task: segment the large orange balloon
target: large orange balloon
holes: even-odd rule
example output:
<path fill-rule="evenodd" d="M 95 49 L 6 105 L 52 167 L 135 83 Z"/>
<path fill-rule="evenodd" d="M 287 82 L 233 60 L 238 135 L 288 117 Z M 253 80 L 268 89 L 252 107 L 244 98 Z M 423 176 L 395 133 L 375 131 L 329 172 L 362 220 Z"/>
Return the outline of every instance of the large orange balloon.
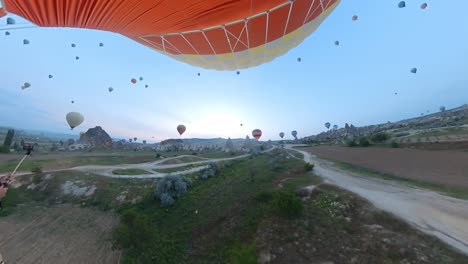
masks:
<path fill-rule="evenodd" d="M 258 141 L 262 135 L 262 131 L 260 129 L 256 129 L 252 131 L 252 136 Z"/>
<path fill-rule="evenodd" d="M 226 70 L 234 70 L 256 66 L 275 59 L 301 43 L 304 39 L 315 31 L 340 2 L 339 0 L 190 0 L 3 0 L 5 11 L 18 15 L 37 25 L 45 27 L 70 27 L 95 29 L 119 33 L 175 59 L 192 65 L 209 69 Z"/>
<path fill-rule="evenodd" d="M 186 127 L 183 125 L 178 125 L 177 128 L 177 130 L 181 136 L 186 130 Z"/>

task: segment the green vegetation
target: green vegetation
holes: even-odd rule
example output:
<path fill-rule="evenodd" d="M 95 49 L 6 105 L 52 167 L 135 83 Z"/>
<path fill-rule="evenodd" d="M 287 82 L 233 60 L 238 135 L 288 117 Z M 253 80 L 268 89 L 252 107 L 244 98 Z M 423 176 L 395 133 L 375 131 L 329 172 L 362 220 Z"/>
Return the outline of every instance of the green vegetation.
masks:
<path fill-rule="evenodd" d="M 115 175 L 136 175 L 149 174 L 151 173 L 145 170 L 139 169 L 135 169 L 131 168 L 133 169 L 118 169 L 111 172 Z"/>
<path fill-rule="evenodd" d="M 399 144 L 395 141 L 392 141 L 391 143 L 391 147 L 394 148 L 399 148 Z"/>
<path fill-rule="evenodd" d="M 366 147 L 370 146 L 370 142 L 367 137 L 363 137 L 359 138 L 359 145 L 362 147 Z"/>
<path fill-rule="evenodd" d="M 390 138 L 390 137 L 387 133 L 383 132 L 379 132 L 381 133 L 377 133 L 371 136 L 371 141 L 377 143 L 379 143 L 384 142 Z"/>
<path fill-rule="evenodd" d="M 350 164 L 345 162 L 334 160 L 328 159 L 330 160 L 343 169 L 354 172 L 371 177 L 392 181 L 396 181 L 409 187 L 427 189 L 435 191 L 450 196 L 461 199 L 468 199 L 468 192 L 466 189 L 453 187 L 440 184 L 421 181 L 415 180 L 413 179 L 400 177 L 384 173 L 381 173 L 373 170 Z"/>
<path fill-rule="evenodd" d="M 410 136 L 410 138 L 416 139 L 420 138 L 431 137 L 435 137 L 446 136 L 450 135 L 455 136 L 467 135 L 468 133 L 468 128 L 462 127 L 449 127 L 447 128 L 433 129 L 433 130 L 421 132 Z"/>
<path fill-rule="evenodd" d="M 305 173 L 303 168 L 304 162 L 294 159 L 286 159 L 286 154 L 280 150 L 275 150 L 249 159 L 237 160 L 225 165 L 216 177 L 209 177 L 205 180 L 200 180 L 198 176 L 192 176 L 193 185 L 184 196 L 179 197 L 174 205 L 169 208 L 162 208 L 159 201 L 155 200 L 151 193 L 146 195 L 142 202 L 134 205 L 125 205 L 119 211 L 123 220 L 114 237 L 115 246 L 124 250 L 123 263 L 223 263 L 230 259 L 234 263 L 254 263 L 255 248 L 253 244 L 253 236 L 260 222 L 266 217 L 275 215 L 276 208 L 290 216 L 297 215 L 300 210 L 296 198 L 292 193 L 301 183 L 309 184 L 313 176 Z M 301 179 L 296 182 L 287 180 L 288 185 L 281 194 L 276 194 L 277 183 L 285 178 L 294 179 Z M 272 171 L 268 165 L 269 161 L 278 156 L 277 161 L 281 164 L 280 168 Z M 252 183 L 249 173 L 251 169 L 255 170 L 255 179 Z M 142 237 L 134 235 L 135 232 L 146 234 Z M 267 198 L 261 201 L 262 193 L 266 193 Z M 282 197 L 287 201 L 281 202 Z"/>
<path fill-rule="evenodd" d="M 158 169 L 154 169 L 155 172 L 164 173 L 168 173 L 182 171 L 187 170 L 198 167 L 198 166 L 202 166 L 203 164 L 199 165 L 189 165 L 176 167 L 170 168 Z"/>
<path fill-rule="evenodd" d="M 354 147 L 358 146 L 358 144 L 355 139 L 347 139 L 349 140 L 345 140 L 347 141 L 345 142 L 348 147 Z"/>
<path fill-rule="evenodd" d="M 310 163 L 306 163 L 305 165 L 304 163 L 304 167 L 305 171 L 312 171 L 315 165 Z"/>
<path fill-rule="evenodd" d="M 160 203 L 162 207 L 169 207 L 175 205 L 175 200 L 185 195 L 187 191 L 193 184 L 192 180 L 178 175 L 170 175 L 165 177 L 158 182 L 155 190 L 154 195 L 155 199 L 159 199 Z"/>
<path fill-rule="evenodd" d="M 278 191 L 274 193 L 272 203 L 273 208 L 275 212 L 279 215 L 292 218 L 298 216 L 302 213 L 303 209 L 303 205 L 300 199 L 290 190 L 288 191 Z"/>

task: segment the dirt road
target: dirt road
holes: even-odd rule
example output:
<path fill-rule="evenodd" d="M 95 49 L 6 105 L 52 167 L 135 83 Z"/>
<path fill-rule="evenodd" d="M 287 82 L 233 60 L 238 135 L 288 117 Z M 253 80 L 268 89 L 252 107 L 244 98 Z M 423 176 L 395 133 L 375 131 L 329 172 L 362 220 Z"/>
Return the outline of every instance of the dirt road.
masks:
<path fill-rule="evenodd" d="M 396 176 L 408 178 L 456 187 L 464 187 L 468 189 L 468 152 L 454 151 L 439 151 L 419 150 L 399 148 L 379 148 L 375 147 L 361 148 L 356 148 L 329 146 L 320 146 L 304 149 L 304 150 L 325 158 L 333 159 L 346 162 L 355 165 Z"/>
<path fill-rule="evenodd" d="M 391 213 L 404 220 L 424 232 L 435 236 L 463 252 L 468 255 L 468 201 L 447 197 L 431 191 L 415 189 L 403 186 L 397 183 L 371 178 L 339 169 L 330 162 L 319 159 L 314 155 L 306 151 L 293 148 L 293 145 L 288 145 L 287 148 L 296 150 L 304 155 L 304 161 L 316 164 L 313 172 L 324 178 L 326 182 L 330 183 L 353 192 L 368 200 L 378 208 Z"/>
<path fill-rule="evenodd" d="M 120 252 L 112 250 L 110 241 L 112 229 L 118 224 L 118 218 L 98 210 L 87 208 L 81 208 L 71 205 L 62 205 L 54 207 L 35 207 L 21 208 L 13 215 L 1 218 L 0 225 L 0 251 L 6 263 L 24 264 L 57 263 L 68 263 L 72 264 L 85 263 L 118 263 Z"/>

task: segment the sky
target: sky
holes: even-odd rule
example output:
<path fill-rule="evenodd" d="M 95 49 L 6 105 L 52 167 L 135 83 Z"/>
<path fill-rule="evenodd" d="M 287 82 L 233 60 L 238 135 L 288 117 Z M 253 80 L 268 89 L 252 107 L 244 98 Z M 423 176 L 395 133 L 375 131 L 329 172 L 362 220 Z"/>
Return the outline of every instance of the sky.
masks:
<path fill-rule="evenodd" d="M 325 131 L 324 122 L 343 127 L 346 122 L 358 126 L 395 121 L 420 115 L 428 110 L 433 114 L 442 104 L 448 109 L 468 103 L 468 0 L 436 0 L 428 2 L 428 10 L 418 8 L 423 1 L 407 0 L 406 8 L 398 9 L 396 0 L 342 0 L 342 2 L 321 26 L 299 46 L 271 62 L 252 68 L 241 70 L 239 75 L 231 71 L 219 71 L 200 69 L 174 60 L 118 34 L 85 29 L 41 28 L 15 29 L 5 25 L 6 18 L 0 19 L 0 54 L 0 126 L 77 134 L 99 124 L 114 138 L 137 138 L 155 142 L 170 138 L 180 138 L 176 130 L 176 125 L 183 124 L 188 128 L 182 138 L 244 137 L 257 127 L 263 131 L 262 140 L 279 139 L 278 133 L 284 131 L 289 139 L 293 130 L 297 130 L 300 138 Z M 65 115 L 73 110 L 84 114 L 85 122 L 72 132 L 66 124 Z M 142 82 L 132 86 L 130 79 L 144 77 Z M 31 82 L 31 88 L 22 91 L 21 86 L 25 82 Z M 409 72 L 412 67 L 418 67 L 417 75 Z M 359 15 L 359 21 L 350 20 L 353 15 Z M 31 45 L 22 45 L 23 39 L 28 39 Z M 28 22 L 15 17 L 19 24 Z M 108 87 L 114 87 L 113 93 L 108 93 Z M 335 40 L 341 41 L 339 46 L 334 45 Z M 3 34 L 8 28 L 10 36 Z M 98 47 L 101 41 L 105 47 Z M 78 46 L 71 49 L 71 43 Z"/>

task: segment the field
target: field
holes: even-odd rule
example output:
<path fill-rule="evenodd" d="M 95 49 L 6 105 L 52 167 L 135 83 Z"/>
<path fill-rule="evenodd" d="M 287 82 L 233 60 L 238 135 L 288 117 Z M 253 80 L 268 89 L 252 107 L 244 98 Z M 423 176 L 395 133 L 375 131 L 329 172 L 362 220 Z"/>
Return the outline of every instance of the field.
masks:
<path fill-rule="evenodd" d="M 380 148 L 376 147 L 362 148 L 336 147 L 328 146 L 321 146 L 304 149 L 323 158 L 341 161 L 378 172 L 403 178 L 407 178 L 419 181 L 433 183 L 456 188 L 463 188 L 468 189 L 468 152 L 450 151 L 432 151 L 397 148 Z"/>
<path fill-rule="evenodd" d="M 0 215 L 0 231 L 9 235 L 0 237 L 0 253 L 11 263 L 240 263 L 379 263 L 466 263 L 468 259 L 436 239 L 423 234 L 391 216 L 376 209 L 360 198 L 348 192 L 322 183 L 320 178 L 305 170 L 302 155 L 293 151 L 276 149 L 270 152 L 237 160 L 221 162 L 222 166 L 216 176 L 203 180 L 195 174 L 183 176 L 192 179 L 194 183 L 185 195 L 177 199 L 174 206 L 165 209 L 153 195 L 159 180 L 147 179 L 116 179 L 75 171 L 64 171 L 20 176 L 4 201 L 6 208 Z M 181 166 L 177 170 L 185 170 L 188 166 Z M 124 159 L 134 158 L 130 153 Z"/>

